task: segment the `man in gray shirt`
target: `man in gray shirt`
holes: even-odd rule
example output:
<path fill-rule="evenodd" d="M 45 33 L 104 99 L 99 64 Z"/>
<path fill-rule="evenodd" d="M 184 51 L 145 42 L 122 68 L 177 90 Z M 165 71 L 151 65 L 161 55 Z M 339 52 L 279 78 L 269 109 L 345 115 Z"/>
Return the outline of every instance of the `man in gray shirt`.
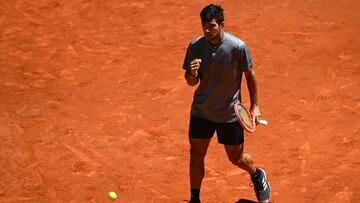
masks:
<path fill-rule="evenodd" d="M 217 5 L 210 4 L 203 9 L 200 14 L 204 35 L 191 42 L 188 47 L 184 62 L 185 78 L 188 84 L 192 86 L 199 84 L 195 92 L 191 110 L 189 130 L 190 152 L 190 173 L 191 195 L 190 203 L 200 203 L 200 189 L 204 174 L 204 159 L 211 139 L 216 131 L 219 143 L 224 144 L 227 155 L 230 161 L 235 165 L 248 172 L 254 185 L 254 189 L 259 202 L 268 202 L 270 199 L 270 186 L 267 181 L 265 171 L 255 166 L 253 160 L 249 154 L 244 153 L 244 130 L 237 121 L 233 107 L 237 102 L 241 102 L 241 93 L 240 95 L 242 75 L 244 73 L 249 91 L 251 103 L 250 111 L 257 124 L 259 122 L 260 110 L 258 105 L 256 80 L 252 57 L 247 46 L 243 41 L 227 32 L 223 31 L 224 25 L 224 18 L 223 9 Z"/>

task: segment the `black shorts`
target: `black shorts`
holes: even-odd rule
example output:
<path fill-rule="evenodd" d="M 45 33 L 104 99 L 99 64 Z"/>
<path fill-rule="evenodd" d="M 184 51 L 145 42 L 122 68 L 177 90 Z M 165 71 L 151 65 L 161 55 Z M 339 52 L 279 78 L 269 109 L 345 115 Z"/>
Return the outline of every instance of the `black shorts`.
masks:
<path fill-rule="evenodd" d="M 193 138 L 206 139 L 212 138 L 216 130 L 218 141 L 218 143 L 229 145 L 232 145 L 243 144 L 244 140 L 244 131 L 241 125 L 236 121 L 237 122 L 225 123 L 218 123 L 202 118 L 191 115 L 190 119 L 189 132 L 189 137 Z"/>

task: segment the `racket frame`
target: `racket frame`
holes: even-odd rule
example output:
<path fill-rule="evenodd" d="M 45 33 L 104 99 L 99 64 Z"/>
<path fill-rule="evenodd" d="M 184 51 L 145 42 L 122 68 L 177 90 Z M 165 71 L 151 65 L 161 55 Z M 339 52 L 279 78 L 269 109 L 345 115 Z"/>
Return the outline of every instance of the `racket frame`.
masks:
<path fill-rule="evenodd" d="M 249 117 L 249 119 L 252 121 L 253 120 L 251 115 L 250 113 L 244 105 L 240 103 L 236 103 L 234 106 L 234 110 L 238 121 L 240 123 L 244 130 L 246 130 L 246 131 L 251 133 L 255 132 L 255 124 L 256 123 L 252 122 L 252 126 L 254 126 L 250 129 L 245 123 L 244 125 L 243 120 L 240 116 L 238 112 L 238 108 L 242 108 Z M 239 106 L 241 107 L 236 107 Z"/>

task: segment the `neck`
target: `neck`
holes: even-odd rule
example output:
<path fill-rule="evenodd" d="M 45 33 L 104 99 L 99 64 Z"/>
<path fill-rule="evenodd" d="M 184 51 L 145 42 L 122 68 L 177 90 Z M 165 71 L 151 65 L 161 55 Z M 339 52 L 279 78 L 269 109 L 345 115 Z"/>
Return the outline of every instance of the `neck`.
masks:
<path fill-rule="evenodd" d="M 224 34 L 222 30 L 221 30 L 219 34 L 219 38 L 218 38 L 215 40 L 210 42 L 211 45 L 214 46 L 218 46 L 222 40 Z"/>

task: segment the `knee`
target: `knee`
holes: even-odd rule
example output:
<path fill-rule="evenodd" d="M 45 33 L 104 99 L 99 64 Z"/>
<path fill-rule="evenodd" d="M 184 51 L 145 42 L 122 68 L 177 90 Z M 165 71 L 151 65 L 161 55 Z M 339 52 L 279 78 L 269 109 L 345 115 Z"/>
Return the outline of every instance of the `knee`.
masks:
<path fill-rule="evenodd" d="M 203 161 L 205 157 L 206 153 L 206 151 L 199 150 L 193 147 L 191 147 L 190 150 L 190 156 L 191 160 L 196 161 Z"/>

